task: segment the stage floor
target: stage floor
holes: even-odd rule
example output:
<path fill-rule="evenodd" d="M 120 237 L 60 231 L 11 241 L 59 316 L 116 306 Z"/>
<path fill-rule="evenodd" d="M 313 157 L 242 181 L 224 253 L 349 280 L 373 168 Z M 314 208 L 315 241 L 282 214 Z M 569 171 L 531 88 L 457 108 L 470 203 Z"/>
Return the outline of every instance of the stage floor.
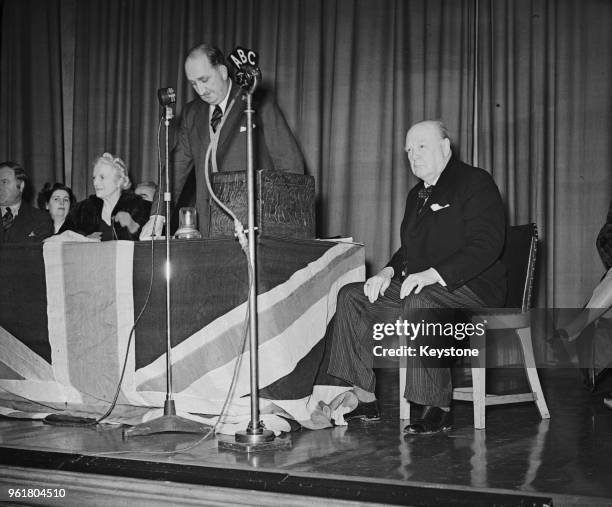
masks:
<path fill-rule="evenodd" d="M 541 420 L 533 403 L 491 407 L 487 409 L 487 430 L 474 430 L 471 404 L 455 402 L 455 428 L 450 432 L 434 436 L 404 437 L 398 415 L 396 370 L 377 370 L 383 420 L 368 425 L 358 424 L 315 431 L 299 431 L 291 433 L 291 449 L 249 454 L 219 450 L 216 438 L 198 442 L 200 436 L 184 434 L 162 434 L 123 440 L 121 429 L 112 427 L 82 428 L 50 426 L 37 421 L 0 418 L 0 461 L 2 465 L 117 475 L 144 479 L 213 484 L 220 486 L 274 491 L 273 484 L 285 484 L 285 493 L 310 494 L 355 500 L 404 504 L 417 487 L 433 488 L 442 503 L 445 490 L 457 500 L 453 504 L 467 504 L 470 492 L 514 492 L 538 498 L 542 495 L 552 498 L 554 505 L 612 505 L 612 412 L 603 407 L 601 394 L 593 395 L 582 387 L 577 370 L 547 369 L 540 372 L 551 416 L 551 420 Z M 519 370 L 503 369 L 490 372 L 499 392 L 519 388 L 524 381 Z M 360 488 L 363 492 L 352 498 L 341 492 Z M 412 495 L 414 505 L 435 504 L 418 500 Z"/>

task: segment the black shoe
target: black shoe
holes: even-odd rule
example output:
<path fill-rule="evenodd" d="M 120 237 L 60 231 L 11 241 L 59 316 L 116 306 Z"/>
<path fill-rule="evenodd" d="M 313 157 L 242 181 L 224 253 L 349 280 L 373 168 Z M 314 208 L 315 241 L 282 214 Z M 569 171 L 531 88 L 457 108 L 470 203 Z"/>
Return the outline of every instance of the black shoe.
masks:
<path fill-rule="evenodd" d="M 377 400 L 370 402 L 359 402 L 356 408 L 352 411 L 344 415 L 344 419 L 347 423 L 351 420 L 360 420 L 364 422 L 371 422 L 380 420 L 380 412 L 378 406 Z"/>
<path fill-rule="evenodd" d="M 566 330 L 562 328 L 554 330 L 554 331 L 552 336 L 546 339 L 547 343 L 551 346 L 555 359 L 562 365 L 571 363 L 571 359 L 567 350 L 564 344 L 569 342 L 569 336 Z"/>
<path fill-rule="evenodd" d="M 452 410 L 445 411 L 438 407 L 426 406 L 423 411 L 421 418 L 417 419 L 414 423 L 408 425 L 404 428 L 404 432 L 408 434 L 423 435 L 433 434 L 452 429 Z"/>

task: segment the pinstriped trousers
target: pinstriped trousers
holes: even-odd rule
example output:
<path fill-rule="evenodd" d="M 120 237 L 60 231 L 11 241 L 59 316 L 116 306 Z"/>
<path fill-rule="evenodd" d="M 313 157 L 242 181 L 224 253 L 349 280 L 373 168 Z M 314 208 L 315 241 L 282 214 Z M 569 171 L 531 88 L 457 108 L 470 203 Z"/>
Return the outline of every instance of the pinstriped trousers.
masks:
<path fill-rule="evenodd" d="M 363 282 L 347 284 L 339 291 L 336 314 L 332 323 L 330 360 L 327 373 L 370 392 L 375 392 L 376 379 L 372 368 L 374 359 L 373 350 L 373 324 L 378 323 L 394 323 L 398 320 L 412 322 L 448 322 L 450 317 L 455 319 L 460 318 L 448 309 L 476 308 L 485 306 L 483 301 L 467 286 L 463 286 L 452 292 L 438 284 L 424 287 L 419 294 L 411 294 L 402 300 L 399 296 L 402 281 L 393 279 L 384 296 L 380 296 L 374 303 L 370 303 L 363 291 Z M 407 357 L 406 383 L 404 395 L 407 400 L 419 404 L 437 406 L 450 406 L 452 391 L 450 364 L 449 358 L 424 358 L 417 354 L 413 357 Z M 467 346 L 468 339 L 460 343 L 452 337 L 436 337 L 433 342 L 431 337 L 420 336 L 411 342 L 411 346 L 428 345 L 436 347 Z"/>

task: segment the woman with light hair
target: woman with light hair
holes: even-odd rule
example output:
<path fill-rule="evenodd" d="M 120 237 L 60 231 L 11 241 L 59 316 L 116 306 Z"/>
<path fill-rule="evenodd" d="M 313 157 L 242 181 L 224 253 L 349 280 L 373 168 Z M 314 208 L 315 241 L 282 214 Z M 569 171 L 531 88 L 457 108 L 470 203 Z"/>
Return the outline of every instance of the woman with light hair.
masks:
<path fill-rule="evenodd" d="M 93 166 L 93 182 L 95 194 L 76 204 L 70 216 L 76 230 L 87 237 L 104 241 L 111 240 L 137 240 L 142 226 L 149 219 L 150 204 L 130 190 L 131 184 L 125 162 L 120 158 L 107 152 L 96 159 Z"/>

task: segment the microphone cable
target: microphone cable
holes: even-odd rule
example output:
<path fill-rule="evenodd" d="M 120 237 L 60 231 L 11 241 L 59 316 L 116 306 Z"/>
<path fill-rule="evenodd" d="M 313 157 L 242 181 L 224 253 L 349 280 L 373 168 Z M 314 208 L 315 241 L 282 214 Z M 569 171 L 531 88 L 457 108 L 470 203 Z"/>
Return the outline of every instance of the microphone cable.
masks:
<path fill-rule="evenodd" d="M 149 304 L 151 295 L 154 276 L 154 261 L 155 257 L 154 244 L 154 235 L 152 235 L 150 240 L 151 250 L 151 260 L 149 281 L 145 301 L 131 327 L 125 352 L 123 364 L 118 382 L 110 405 L 104 414 L 96 419 L 92 420 L 84 420 L 81 418 L 74 418 L 70 416 L 63 416 L 60 414 L 51 414 L 57 416 L 46 422 L 48 424 L 55 424 L 60 425 L 65 421 L 62 421 L 62 416 L 66 421 L 70 420 L 70 426 L 96 426 L 109 417 L 116 406 L 125 374 L 128 360 L 130 347 L 133 339 L 135 330 L 145 311 Z M 157 135 L 158 171 L 158 189 L 161 182 L 162 172 L 160 138 L 162 121 L 161 117 L 158 124 Z M 158 191 L 157 206 L 156 210 L 160 209 L 161 195 Z M 160 219 L 157 215 L 155 220 Z M 99 398 L 102 401 L 107 401 Z"/>
<path fill-rule="evenodd" d="M 220 412 L 215 423 L 205 435 L 187 447 L 170 451 L 154 451 L 150 452 L 140 451 L 139 454 L 173 454 L 185 452 L 195 447 L 210 436 L 217 434 L 217 429 L 223 422 L 225 418 L 235 391 L 249 332 L 250 306 L 250 290 L 254 282 L 255 273 L 248 254 L 248 242 L 243 225 L 232 210 L 225 205 L 214 192 L 210 180 L 210 165 L 211 155 L 217 151 L 218 134 L 212 137 L 206 152 L 205 161 L 205 181 L 210 194 L 213 199 L 234 221 L 235 234 L 247 261 L 248 279 L 248 286 L 245 316 L 241 343 L 235 362 L 229 387 Z M 144 303 L 130 331 L 122 368 L 111 405 L 103 415 L 94 421 L 82 424 L 93 426 L 100 423 L 109 417 L 116 406 L 125 374 L 131 345 L 136 327 L 143 315 L 150 301 L 154 274 L 154 234 L 150 238 L 151 248 L 151 268 L 148 288 Z M 160 136 L 161 132 L 162 118 L 160 118 L 157 135 L 158 167 L 158 188 L 161 183 L 162 175 L 161 150 Z M 159 212 L 161 205 L 161 194 L 158 190 L 155 211 L 155 220 L 159 220 Z M 136 452 L 132 451 L 116 451 L 96 453 L 95 455 L 106 455 L 130 453 Z M 226 116 L 225 114 L 216 132 L 220 131 Z M 225 113 L 234 105 L 233 99 Z M 166 235 L 170 225 L 166 224 Z M 216 160 L 213 160 L 213 167 L 216 167 Z"/>
<path fill-rule="evenodd" d="M 224 204 L 213 191 L 209 175 L 211 156 L 216 153 L 216 149 L 220 132 L 227 114 L 235 102 L 235 97 L 230 103 L 217 130 L 217 134 L 212 136 L 205 157 L 205 179 L 207 187 L 212 198 L 223 210 L 231 216 L 234 221 L 235 233 L 247 260 L 248 282 L 246 309 L 241 342 L 234 366 L 231 381 L 220 412 L 215 423 L 205 435 L 187 447 L 167 452 L 160 451 L 152 452 L 141 452 L 141 454 L 157 454 L 164 453 L 173 454 L 187 451 L 195 447 L 212 435 L 216 435 L 219 427 L 227 415 L 231 400 L 234 394 L 245 350 L 249 332 L 250 304 L 250 290 L 254 282 L 255 276 L 248 254 L 248 241 L 242 224 L 233 211 Z M 133 333 L 136 325 L 148 304 L 152 288 L 154 263 L 153 234 L 151 238 L 152 253 L 151 278 L 145 303 L 130 332 L 121 374 L 113 401 L 105 414 L 92 424 L 96 424 L 107 418 L 115 407 L 126 370 Z M 161 185 L 162 173 L 160 138 L 162 120 L 161 118 L 158 127 L 158 180 Z M 160 191 L 158 195 L 156 206 L 156 220 L 161 204 Z M 101 455 L 110 454 L 120 454 L 133 451 L 118 451 L 106 453 L 97 453 Z M 216 157 L 214 157 L 212 165 L 216 168 Z M 166 235 L 170 226 L 166 223 Z"/>
<path fill-rule="evenodd" d="M 151 260 L 149 281 L 145 300 L 130 330 L 122 368 L 113 399 L 110 406 L 105 413 L 94 422 L 89 424 L 98 424 L 110 416 L 116 405 L 121 389 L 127 366 L 129 356 L 129 352 L 136 328 L 150 302 L 150 297 L 152 293 L 152 288 L 154 277 L 155 263 L 155 251 L 154 244 L 156 235 L 152 234 L 150 240 L 150 245 L 151 249 L 150 256 Z M 163 121 L 163 116 L 159 119 L 157 132 L 158 176 L 158 187 L 156 209 L 157 213 L 161 206 L 161 193 L 158 191 L 161 185 L 162 175 L 161 148 L 161 128 Z M 160 220 L 156 212 L 155 217 L 154 221 Z M 166 225 L 166 232 L 167 234 L 170 226 Z M 155 222 L 154 223 L 153 231 L 155 231 Z"/>

